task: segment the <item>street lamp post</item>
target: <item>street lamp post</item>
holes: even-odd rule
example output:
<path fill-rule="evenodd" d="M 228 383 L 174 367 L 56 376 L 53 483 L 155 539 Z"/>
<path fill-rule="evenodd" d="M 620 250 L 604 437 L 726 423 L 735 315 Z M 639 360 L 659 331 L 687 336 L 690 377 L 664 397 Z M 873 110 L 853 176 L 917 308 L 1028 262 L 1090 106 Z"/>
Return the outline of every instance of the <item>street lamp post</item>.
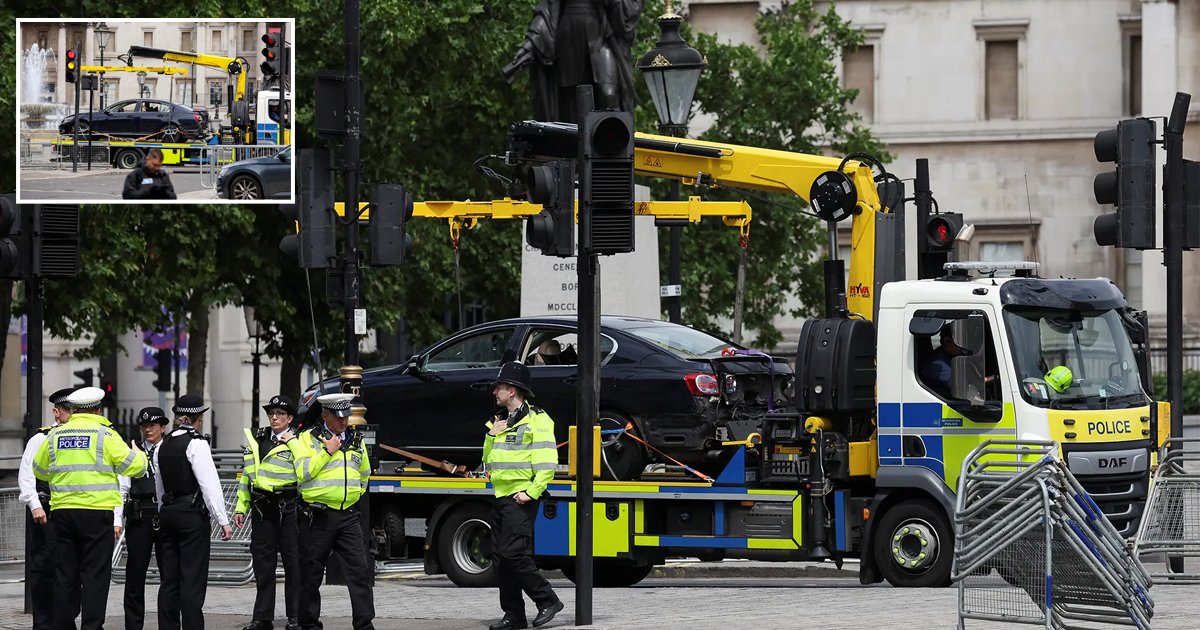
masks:
<path fill-rule="evenodd" d="M 145 93 L 146 88 L 145 87 L 146 75 L 146 71 L 139 71 L 137 74 L 137 79 L 139 86 L 139 97 L 146 98 Z"/>
<path fill-rule="evenodd" d="M 112 30 L 108 28 L 105 22 L 101 22 L 94 30 L 95 35 L 100 53 L 100 66 L 105 66 L 104 52 L 108 45 L 112 34 Z M 105 109 L 106 103 L 104 71 L 102 70 L 100 74 L 101 110 Z"/>
<path fill-rule="evenodd" d="M 686 135 L 688 119 L 699 77 L 705 66 L 704 56 L 684 41 L 680 33 L 682 17 L 673 12 L 669 0 L 664 14 L 659 17 L 660 38 L 655 46 L 638 61 L 637 68 L 643 73 L 658 116 L 660 133 L 677 137 Z M 681 323 L 681 223 L 669 223 L 670 241 L 668 272 L 670 286 L 663 294 L 667 298 L 668 318 L 672 323 Z M 680 199 L 680 185 L 678 179 L 671 182 L 671 201 Z"/>
<path fill-rule="evenodd" d="M 261 358 L 263 354 L 260 349 L 260 340 L 263 332 L 261 326 L 255 317 L 255 307 L 250 304 L 243 307 L 248 334 L 254 341 L 254 349 L 251 355 L 252 359 L 250 363 L 253 367 L 252 386 L 252 410 L 251 427 L 253 431 L 257 431 L 260 425 L 259 421 L 260 377 Z"/>

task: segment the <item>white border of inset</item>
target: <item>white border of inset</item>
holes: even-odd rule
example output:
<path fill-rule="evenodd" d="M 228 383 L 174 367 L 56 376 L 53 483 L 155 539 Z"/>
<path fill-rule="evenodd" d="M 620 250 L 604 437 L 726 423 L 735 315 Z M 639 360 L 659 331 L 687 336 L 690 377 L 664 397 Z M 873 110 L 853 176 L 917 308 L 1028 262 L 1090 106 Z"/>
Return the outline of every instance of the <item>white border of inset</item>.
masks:
<path fill-rule="evenodd" d="M 235 18 L 226 17 L 185 19 L 175 18 L 160 19 L 142 18 L 17 18 L 15 22 L 15 41 L 16 89 L 14 113 L 15 121 L 15 174 L 17 202 L 21 204 L 54 203 L 119 205 L 198 205 L 205 204 L 228 205 L 277 205 L 295 203 L 296 195 L 296 136 L 295 129 L 297 88 L 296 83 L 295 60 L 297 56 L 295 18 L 279 18 L 257 17 Z M 85 24 L 100 22 L 125 23 L 155 23 L 201 24 L 216 22 L 224 23 L 237 22 L 280 23 L 287 25 L 287 43 L 292 46 L 291 67 L 287 69 L 290 80 L 292 100 L 289 130 L 293 157 L 290 164 L 292 188 L 290 199 L 234 200 L 221 198 L 160 200 L 94 199 L 21 199 L 20 109 L 23 56 L 22 26 L 26 24 L 45 23 L 60 25 Z M 247 59 L 248 64 L 258 61 L 257 54 L 254 59 Z M 114 51 L 114 61 L 121 51 Z"/>

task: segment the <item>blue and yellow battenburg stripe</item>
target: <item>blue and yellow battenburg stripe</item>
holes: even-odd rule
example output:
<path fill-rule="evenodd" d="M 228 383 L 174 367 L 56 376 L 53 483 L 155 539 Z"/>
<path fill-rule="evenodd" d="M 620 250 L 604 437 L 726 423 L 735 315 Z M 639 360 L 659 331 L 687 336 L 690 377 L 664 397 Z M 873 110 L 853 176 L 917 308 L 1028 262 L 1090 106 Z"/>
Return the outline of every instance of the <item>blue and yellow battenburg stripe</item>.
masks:
<path fill-rule="evenodd" d="M 994 422 L 974 422 L 942 403 L 913 402 L 909 403 L 880 403 L 878 407 L 878 442 L 880 466 L 920 466 L 930 470 L 944 480 L 951 489 L 956 488 L 962 462 L 972 449 L 988 439 L 1016 439 L 1017 427 L 1014 409 L 1012 403 L 1004 403 L 1001 420 Z M 905 438 L 918 438 L 923 448 L 924 456 L 906 456 L 904 446 Z"/>

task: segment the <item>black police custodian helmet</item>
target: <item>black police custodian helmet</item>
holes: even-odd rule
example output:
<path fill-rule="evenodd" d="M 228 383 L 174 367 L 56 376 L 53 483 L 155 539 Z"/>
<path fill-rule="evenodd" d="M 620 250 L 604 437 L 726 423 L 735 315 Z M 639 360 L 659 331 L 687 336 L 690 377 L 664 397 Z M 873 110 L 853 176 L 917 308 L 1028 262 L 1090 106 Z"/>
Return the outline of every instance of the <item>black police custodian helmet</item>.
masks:
<path fill-rule="evenodd" d="M 531 387 L 531 378 L 529 370 L 524 364 L 515 361 L 506 363 L 502 365 L 496 378 L 490 385 L 493 387 L 498 384 L 506 384 L 514 386 L 524 391 L 527 398 L 533 398 L 534 394 Z"/>
<path fill-rule="evenodd" d="M 141 425 L 156 423 L 163 425 L 169 424 L 169 421 L 162 409 L 157 407 L 145 407 L 140 410 L 137 417 L 138 424 Z"/>
<path fill-rule="evenodd" d="M 269 412 L 273 409 L 281 409 L 290 415 L 295 416 L 297 412 L 296 408 L 289 397 L 281 395 L 275 395 L 263 407 L 264 411 Z"/>

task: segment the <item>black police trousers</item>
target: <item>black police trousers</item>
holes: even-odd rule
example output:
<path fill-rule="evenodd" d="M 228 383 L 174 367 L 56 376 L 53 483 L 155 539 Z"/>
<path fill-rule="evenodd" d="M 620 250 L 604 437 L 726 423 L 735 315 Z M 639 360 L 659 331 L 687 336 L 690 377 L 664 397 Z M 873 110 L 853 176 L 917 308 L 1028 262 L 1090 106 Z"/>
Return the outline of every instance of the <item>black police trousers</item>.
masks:
<path fill-rule="evenodd" d="M 162 554 L 160 532 L 155 529 L 158 513 L 156 508 L 142 508 L 139 513 L 126 510 L 125 541 L 127 556 L 123 604 L 126 630 L 140 630 L 144 627 L 145 607 L 145 590 L 146 576 L 152 553 L 158 560 L 161 574 Z"/>
<path fill-rule="evenodd" d="M 56 573 L 54 596 L 54 628 L 75 628 L 74 622 L 77 611 L 82 611 L 81 630 L 100 630 L 105 620 L 111 574 L 111 564 L 114 547 L 113 510 L 67 509 L 54 510 L 56 542 L 54 558 Z"/>
<path fill-rule="evenodd" d="M 282 556 L 285 581 L 284 593 L 286 617 L 290 619 L 298 616 L 301 586 L 301 559 L 299 551 L 299 526 L 297 512 L 297 500 L 293 492 L 291 498 L 272 494 L 268 498 L 252 502 L 250 551 L 257 590 L 253 612 L 254 621 L 270 622 L 274 619 L 276 596 L 276 576 L 277 556 Z"/>
<path fill-rule="evenodd" d="M 49 508 L 49 504 L 44 502 L 43 509 L 47 516 L 47 522 L 39 525 L 33 521 L 32 513 L 26 509 L 26 559 L 28 568 L 31 597 L 33 630 L 50 630 L 54 629 L 56 564 L 55 559 L 57 542 L 56 529 L 56 520 Z M 71 606 L 71 610 L 78 614 L 80 605 L 76 600 Z"/>
<path fill-rule="evenodd" d="M 206 595 L 211 539 L 211 525 L 209 515 L 199 507 L 191 505 L 191 497 L 181 498 L 160 506 L 160 559 L 161 583 L 158 596 L 158 625 L 160 630 L 178 630 L 181 626 L 186 630 L 199 630 L 204 628 L 203 606 Z"/>
<path fill-rule="evenodd" d="M 557 602 L 558 598 L 546 579 L 542 576 L 532 558 L 534 522 L 540 505 L 538 501 L 531 501 L 521 506 L 510 496 L 497 498 L 492 510 L 491 533 L 492 554 L 497 566 L 499 585 L 500 604 L 506 618 L 514 620 L 526 620 L 523 592 L 528 595 L 539 611 Z"/>
<path fill-rule="evenodd" d="M 336 552 L 344 567 L 344 576 L 351 602 L 353 629 L 358 630 L 373 630 L 373 619 L 375 615 L 371 582 L 374 567 L 368 566 L 365 541 L 358 511 L 353 507 L 346 510 L 321 509 L 315 506 L 306 506 L 300 519 L 301 544 L 304 554 L 302 564 L 302 587 L 298 621 L 305 630 L 321 630 L 323 626 L 320 621 L 320 587 L 331 553 Z"/>

